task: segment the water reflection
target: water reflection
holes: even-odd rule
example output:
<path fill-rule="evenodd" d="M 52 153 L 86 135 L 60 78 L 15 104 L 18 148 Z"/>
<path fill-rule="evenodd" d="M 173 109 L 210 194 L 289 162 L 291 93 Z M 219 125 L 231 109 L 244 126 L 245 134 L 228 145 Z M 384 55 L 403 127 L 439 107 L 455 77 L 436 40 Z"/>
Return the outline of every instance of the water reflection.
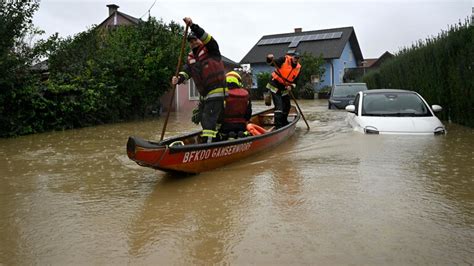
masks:
<path fill-rule="evenodd" d="M 129 246 L 130 255 L 137 260 L 133 262 L 148 263 L 159 261 L 164 264 L 179 261 L 185 264 L 202 264 L 208 262 L 219 262 L 228 261 L 227 257 L 235 239 L 245 227 L 239 221 L 241 216 L 240 212 L 247 196 L 248 191 L 242 188 L 232 180 L 236 177 L 227 171 L 219 171 L 193 176 L 176 177 L 175 175 L 167 175 L 158 182 L 142 206 L 138 215 L 132 222 L 128 230 Z"/>
<path fill-rule="evenodd" d="M 450 137 L 439 138 L 439 143 L 430 147 L 430 153 L 422 157 L 421 164 L 419 168 L 420 176 L 423 177 L 426 192 L 431 194 L 424 199 L 431 202 L 432 207 L 431 211 L 438 212 L 437 216 L 441 219 L 448 220 L 453 223 L 457 223 L 461 221 L 462 224 L 474 224 L 474 179 L 464 177 L 473 175 L 474 171 L 474 152 L 465 153 L 474 147 L 474 132 L 470 129 L 455 125 L 448 125 Z M 443 197 L 433 202 L 433 198 L 436 198 Z"/>

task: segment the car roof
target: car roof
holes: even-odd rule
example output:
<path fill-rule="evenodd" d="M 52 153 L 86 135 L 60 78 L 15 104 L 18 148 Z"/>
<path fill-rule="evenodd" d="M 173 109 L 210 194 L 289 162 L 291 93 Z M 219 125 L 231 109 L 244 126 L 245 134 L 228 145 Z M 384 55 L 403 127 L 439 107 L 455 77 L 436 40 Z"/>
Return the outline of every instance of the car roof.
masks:
<path fill-rule="evenodd" d="M 398 89 L 373 89 L 371 90 L 362 91 L 366 94 L 383 93 L 416 93 L 413 91 Z"/>
<path fill-rule="evenodd" d="M 347 86 L 358 85 L 362 85 L 366 86 L 366 83 L 342 83 L 338 84 L 335 84 L 335 86 Z"/>

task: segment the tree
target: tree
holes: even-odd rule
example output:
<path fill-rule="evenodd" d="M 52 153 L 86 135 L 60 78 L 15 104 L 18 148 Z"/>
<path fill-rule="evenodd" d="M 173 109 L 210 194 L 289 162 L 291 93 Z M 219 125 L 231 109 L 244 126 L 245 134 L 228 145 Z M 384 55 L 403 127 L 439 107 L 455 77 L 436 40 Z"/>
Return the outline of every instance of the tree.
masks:
<path fill-rule="evenodd" d="M 30 130 L 20 125 L 32 115 L 28 105 L 29 99 L 34 92 L 31 91 L 32 77 L 29 70 L 32 62 L 35 58 L 34 50 L 26 40 L 29 35 L 39 32 L 33 27 L 32 20 L 33 14 L 39 8 L 39 3 L 31 1 L 0 1 L 0 103 L 0 136 L 21 134 Z"/>
<path fill-rule="evenodd" d="M 151 17 L 146 22 L 142 21 L 137 26 L 122 26 L 109 29 L 100 29 L 95 27 L 71 37 L 61 38 L 56 34 L 31 46 L 26 40 L 29 35 L 40 33 L 33 26 L 31 18 L 38 7 L 38 2 L 24 1 L 0 1 L 0 87 L 0 137 L 15 136 L 51 130 L 60 130 L 126 120 L 145 116 L 159 110 L 159 99 L 169 88 L 169 80 L 173 73 L 179 54 L 180 42 L 185 28 L 174 22 L 166 24 Z M 41 57 L 48 59 L 49 80 L 43 81 L 31 71 L 31 65 Z"/>
<path fill-rule="evenodd" d="M 265 72 L 261 72 L 257 74 L 257 89 L 254 96 L 253 97 L 257 99 L 262 99 L 263 97 L 263 93 L 267 91 L 268 90 L 266 87 L 267 83 L 271 80 L 271 73 Z"/>
<path fill-rule="evenodd" d="M 323 68 L 324 60 L 321 55 L 318 58 L 309 53 L 304 52 L 301 57 L 301 65 L 302 65 L 299 78 L 298 79 L 298 85 L 294 91 L 295 97 L 312 98 L 314 97 L 314 87 L 312 81 L 312 76 L 322 77 L 324 73 L 325 69 Z"/>
<path fill-rule="evenodd" d="M 31 33 L 35 32 L 32 22 L 32 16 L 39 6 L 38 2 L 26 1 L 0 1 L 0 83 L 0 87 L 6 89 L 11 88 L 24 78 L 25 70 L 31 62 L 30 49 L 29 44 L 25 42 L 25 38 Z"/>

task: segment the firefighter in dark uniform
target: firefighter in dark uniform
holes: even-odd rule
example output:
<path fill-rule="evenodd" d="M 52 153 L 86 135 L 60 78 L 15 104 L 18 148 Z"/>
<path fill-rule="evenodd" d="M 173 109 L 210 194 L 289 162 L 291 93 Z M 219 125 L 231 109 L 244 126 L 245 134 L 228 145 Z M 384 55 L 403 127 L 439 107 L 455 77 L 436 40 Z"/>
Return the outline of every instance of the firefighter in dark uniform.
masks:
<path fill-rule="evenodd" d="M 277 129 L 287 125 L 288 123 L 287 119 L 291 106 L 289 92 L 290 90 L 295 88 L 298 76 L 300 72 L 301 66 L 299 63 L 300 54 L 295 51 L 289 51 L 285 56 L 274 60 L 273 54 L 268 54 L 266 59 L 267 63 L 275 67 L 275 69 L 272 73 L 272 78 L 269 82 L 266 87 L 272 94 L 272 99 L 275 107 L 274 112 L 275 128 Z"/>
<path fill-rule="evenodd" d="M 226 74 L 226 81 L 228 89 L 229 89 L 225 107 L 224 115 L 221 127 L 219 131 L 222 135 L 221 140 L 229 139 L 246 136 L 246 126 L 252 115 L 252 107 L 249 92 L 243 86 L 240 74 L 235 71 L 231 71 Z"/>
<path fill-rule="evenodd" d="M 215 39 L 196 24 L 194 24 L 191 18 L 187 17 L 182 20 L 190 27 L 191 31 L 187 37 L 191 50 L 187 57 L 187 61 L 179 75 L 172 78 L 172 85 L 180 84 L 186 80 L 192 78 L 200 95 L 200 122 L 203 129 L 201 136 L 208 142 L 212 142 L 212 139 L 217 137 L 217 123 L 224 109 L 224 100 L 227 95 L 227 91 L 225 77 L 225 71 L 218 45 Z"/>

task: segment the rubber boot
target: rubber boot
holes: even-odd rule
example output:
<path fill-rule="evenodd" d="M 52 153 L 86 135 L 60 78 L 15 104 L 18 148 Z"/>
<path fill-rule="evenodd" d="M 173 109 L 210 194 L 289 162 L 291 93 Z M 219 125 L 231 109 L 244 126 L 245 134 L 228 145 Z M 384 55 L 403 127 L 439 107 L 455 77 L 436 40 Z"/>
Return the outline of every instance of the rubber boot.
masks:
<path fill-rule="evenodd" d="M 282 113 L 282 126 L 285 126 L 289 124 L 288 119 L 288 113 Z"/>
<path fill-rule="evenodd" d="M 274 119 L 275 127 L 276 129 L 280 128 L 284 126 L 283 121 L 283 113 L 279 112 L 275 112 L 274 115 Z"/>

